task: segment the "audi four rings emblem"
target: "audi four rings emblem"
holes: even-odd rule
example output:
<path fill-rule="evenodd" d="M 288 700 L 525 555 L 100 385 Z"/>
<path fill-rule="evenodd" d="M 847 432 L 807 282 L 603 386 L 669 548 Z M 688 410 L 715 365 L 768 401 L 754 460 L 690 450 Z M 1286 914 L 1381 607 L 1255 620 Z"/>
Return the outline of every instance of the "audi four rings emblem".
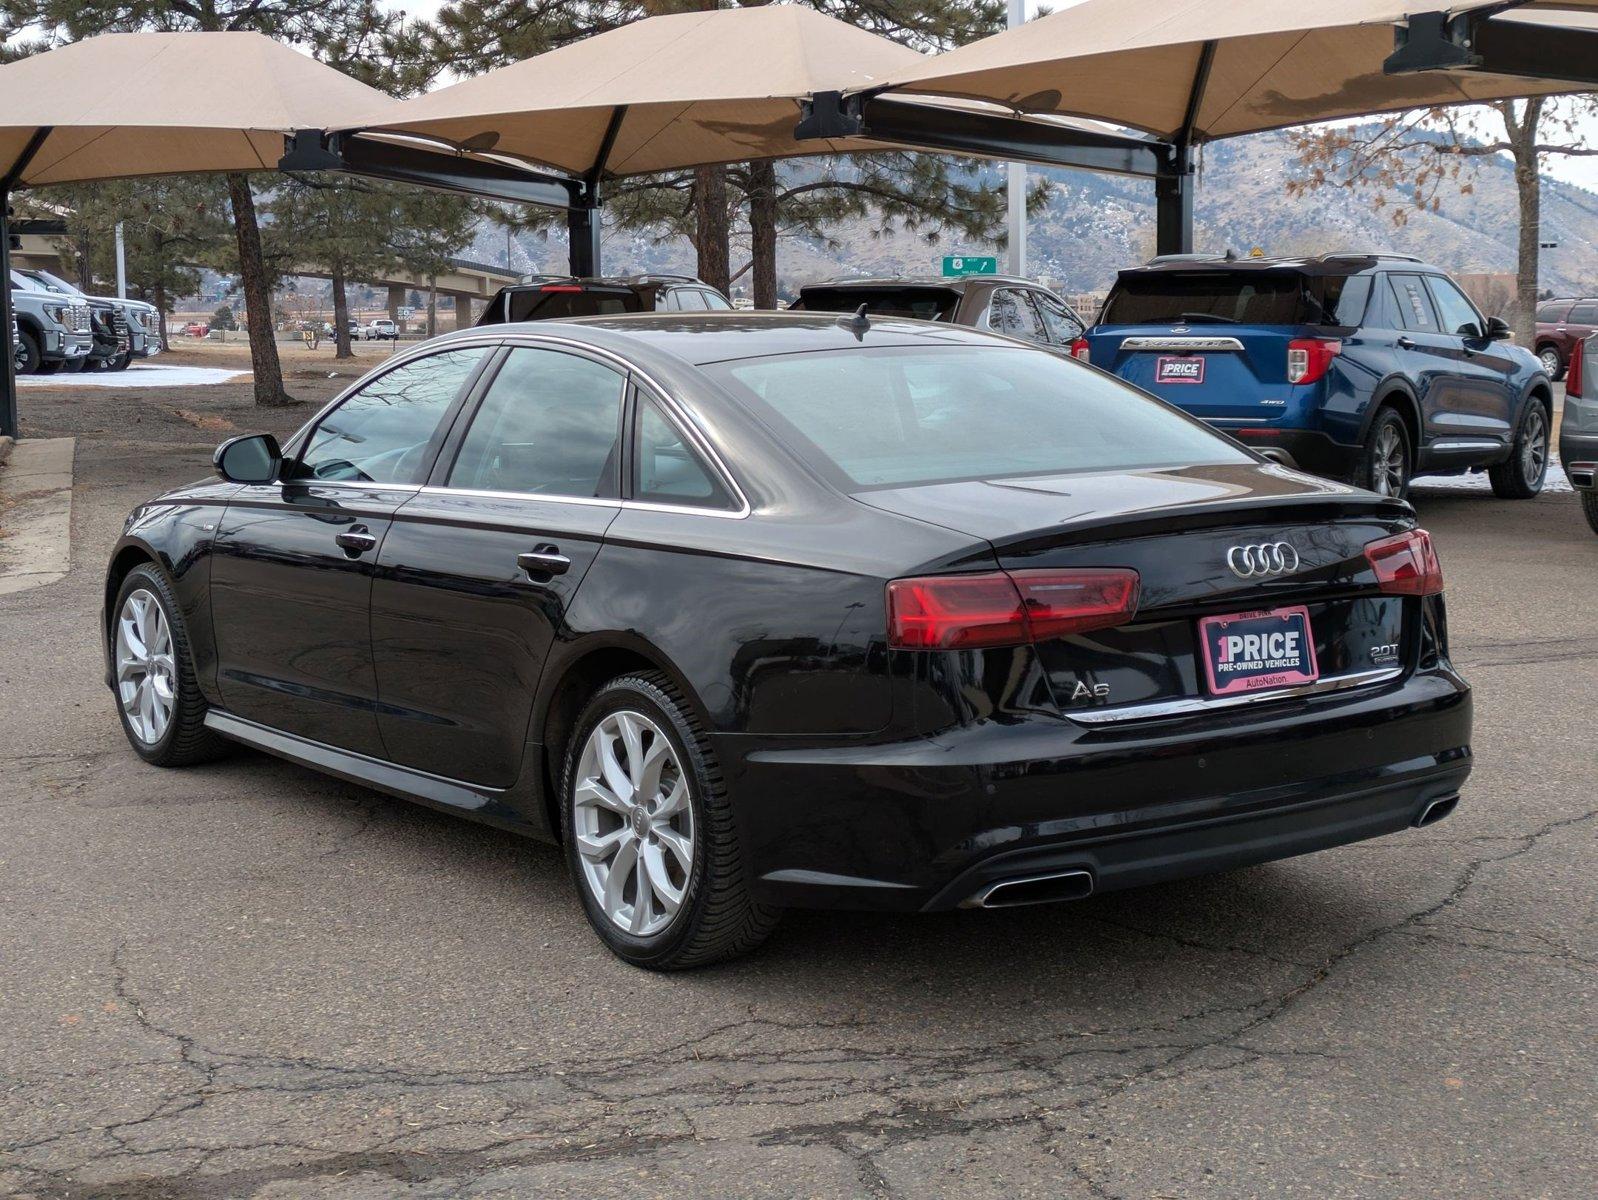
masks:
<path fill-rule="evenodd" d="M 1241 578 L 1248 579 L 1287 574 L 1297 571 L 1300 565 L 1300 559 L 1297 551 L 1291 544 L 1284 542 L 1232 546 L 1227 552 L 1226 561 L 1233 573 Z"/>

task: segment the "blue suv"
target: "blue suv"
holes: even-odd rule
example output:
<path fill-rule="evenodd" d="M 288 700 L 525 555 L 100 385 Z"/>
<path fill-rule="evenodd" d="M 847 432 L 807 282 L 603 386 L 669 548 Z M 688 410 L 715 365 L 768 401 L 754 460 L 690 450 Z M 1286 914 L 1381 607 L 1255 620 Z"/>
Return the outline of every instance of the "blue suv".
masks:
<path fill-rule="evenodd" d="M 1403 256 L 1362 253 L 1288 259 L 1168 256 L 1120 273 L 1097 323 L 1077 345 L 1074 353 L 1202 419 L 1271 458 L 1400 498 L 1416 474 L 1456 474 L 1485 468 L 1497 496 L 1529 499 L 1541 490 L 1548 467 L 1553 387 L 1536 356 L 1510 342 L 1510 329 L 1500 318 L 1485 319 L 1445 272 Z"/>

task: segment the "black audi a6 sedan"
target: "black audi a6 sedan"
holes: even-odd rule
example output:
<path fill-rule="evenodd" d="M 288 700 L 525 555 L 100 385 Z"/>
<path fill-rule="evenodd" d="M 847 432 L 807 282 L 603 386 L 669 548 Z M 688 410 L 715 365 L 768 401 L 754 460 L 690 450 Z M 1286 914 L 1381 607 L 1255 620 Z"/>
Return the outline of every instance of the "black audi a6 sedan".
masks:
<path fill-rule="evenodd" d="M 588 920 L 618 956 L 655 969 L 704 964 L 754 947 L 787 905 L 919 911 L 1038 903 L 1299 854 L 1427 823 L 1448 813 L 1470 768 L 1471 695 L 1448 659 L 1439 561 L 1408 505 L 1276 466 L 1114 377 L 1050 351 L 967 329 L 891 319 L 735 313 L 612 317 L 462 331 L 397 356 L 360 381 L 280 447 L 269 435 L 236 438 L 218 449 L 216 477 L 136 508 L 112 557 L 105 590 L 106 673 L 133 749 L 154 765 L 194 764 L 235 741 L 392 793 L 562 843 Z"/>

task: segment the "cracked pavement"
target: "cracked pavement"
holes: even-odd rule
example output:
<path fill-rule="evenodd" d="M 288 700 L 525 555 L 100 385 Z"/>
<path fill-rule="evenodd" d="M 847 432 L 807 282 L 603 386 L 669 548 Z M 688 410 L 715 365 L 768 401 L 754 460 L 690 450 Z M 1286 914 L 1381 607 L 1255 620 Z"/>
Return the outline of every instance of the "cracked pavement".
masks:
<path fill-rule="evenodd" d="M 662 978 L 618 964 L 587 931 L 556 851 L 249 753 L 186 772 L 149 769 L 127 750 L 99 674 L 96 618 L 104 557 L 134 501 L 207 470 L 213 441 L 193 413 L 287 433 L 310 409 L 259 417 L 241 384 L 84 397 L 38 389 L 22 397 L 28 435 L 78 437 L 72 570 L 63 581 L 0 600 L 0 1160 L 0 1195 L 81 1198 L 670 1196 L 675 1197 L 1591 1197 L 1598 1189 L 1598 929 L 1594 711 L 1598 612 L 1590 602 L 1598 549 L 1569 493 L 1521 503 L 1423 487 L 1415 502 L 1443 555 L 1456 657 L 1477 689 L 1476 772 L 1456 813 L 1438 826 L 1300 859 L 1057 907 L 919 917 L 792 913 L 760 954 L 723 968 Z M 294 382 L 316 402 L 337 381 Z"/>

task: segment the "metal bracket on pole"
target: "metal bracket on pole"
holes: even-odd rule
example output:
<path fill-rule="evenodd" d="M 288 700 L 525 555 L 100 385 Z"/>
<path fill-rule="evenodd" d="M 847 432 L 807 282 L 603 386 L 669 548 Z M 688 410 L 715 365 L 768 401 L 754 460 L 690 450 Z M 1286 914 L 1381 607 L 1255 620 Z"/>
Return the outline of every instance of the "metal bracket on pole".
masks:
<path fill-rule="evenodd" d="M 1598 30 L 1514 20 L 1515 3 L 1453 16 L 1439 11 L 1411 15 L 1407 25 L 1395 30 L 1395 50 L 1384 63 L 1384 74 L 1397 75 L 1435 70 L 1466 71 L 1571 84 L 1572 92 L 1598 83 Z"/>

